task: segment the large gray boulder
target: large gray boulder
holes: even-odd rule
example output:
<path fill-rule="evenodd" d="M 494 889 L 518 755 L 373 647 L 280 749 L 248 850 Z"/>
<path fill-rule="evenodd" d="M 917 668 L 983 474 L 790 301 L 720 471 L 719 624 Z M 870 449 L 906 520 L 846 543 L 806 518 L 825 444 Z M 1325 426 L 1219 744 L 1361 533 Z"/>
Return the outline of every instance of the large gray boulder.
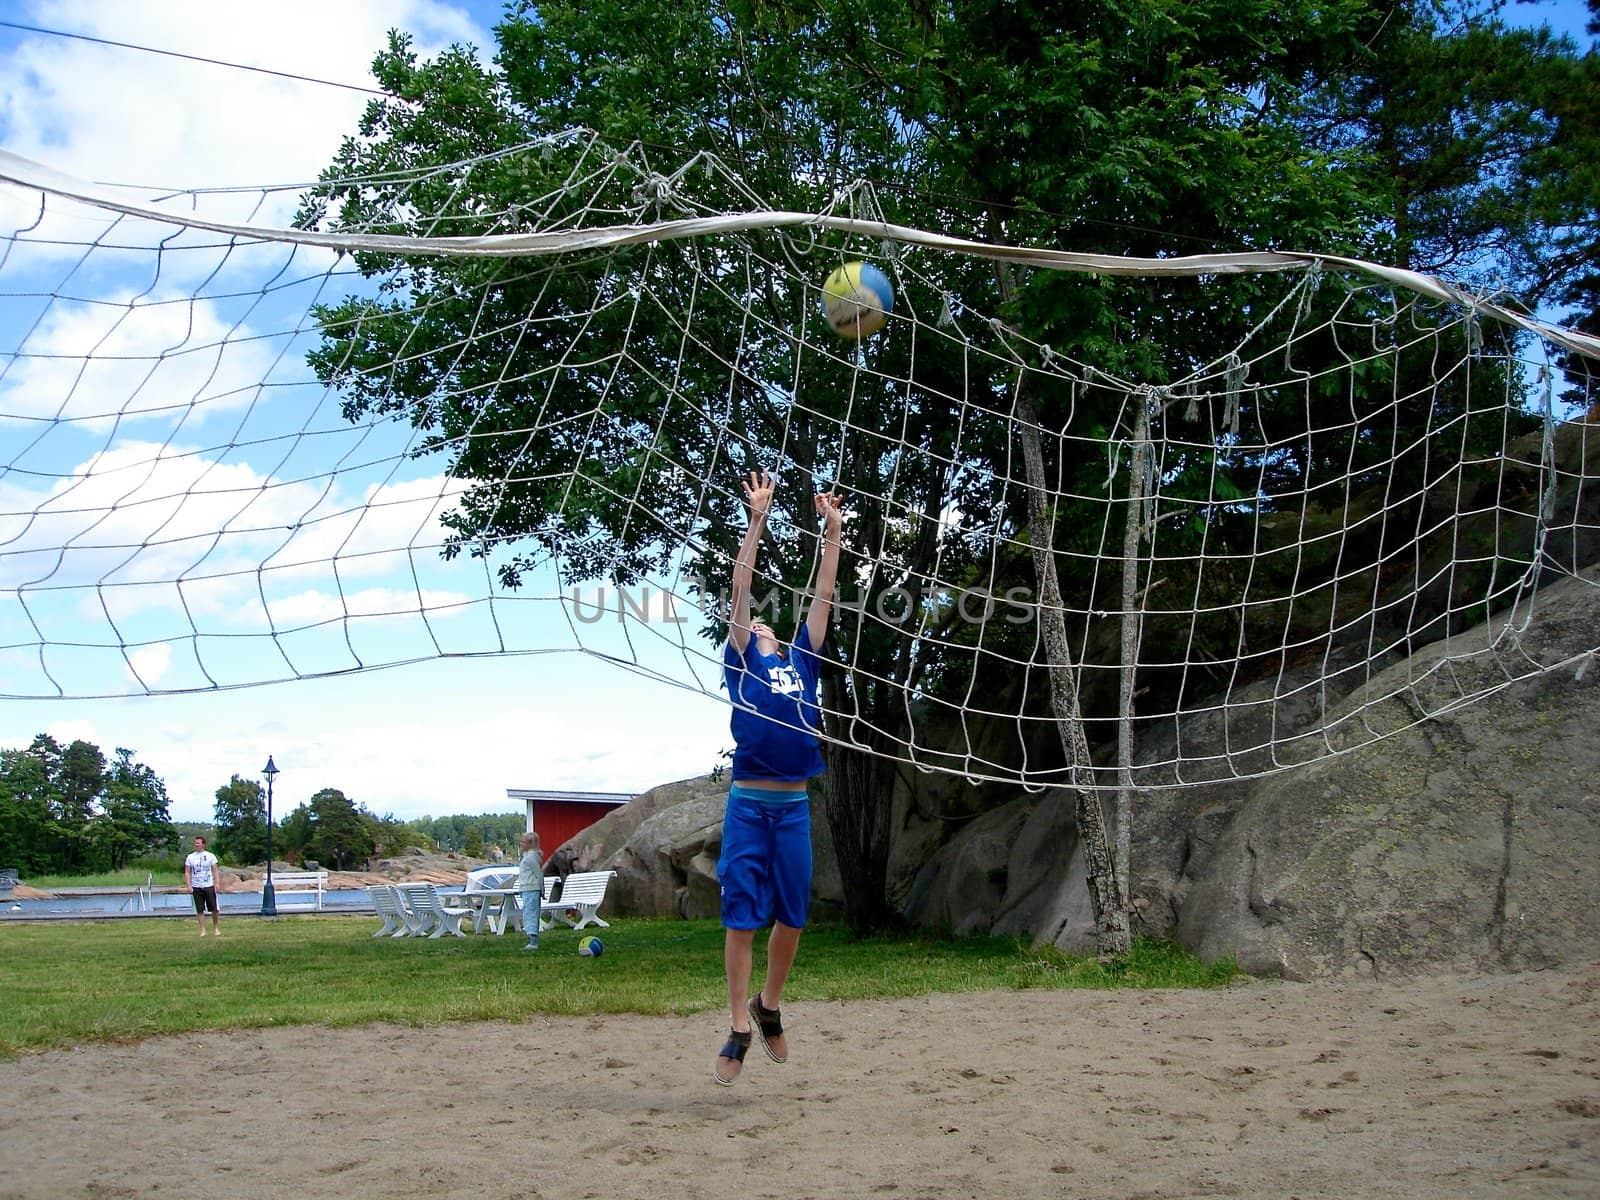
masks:
<path fill-rule="evenodd" d="M 1093 920 L 1072 803 L 1065 792 L 1051 791 L 1037 797 L 1021 799 L 984 814 L 942 848 L 923 866 L 908 896 L 904 915 L 914 924 L 948 930 L 957 935 L 986 934 L 1027 937 L 1038 943 L 1053 943 L 1074 953 L 1093 949 Z"/>
<path fill-rule="evenodd" d="M 607 911 L 648 916 L 705 916 L 704 908 L 706 847 L 720 845 L 720 827 L 727 786 L 704 777 L 661 785 L 633 798 L 559 847 L 546 868 L 553 874 L 601 870 L 618 872 L 607 893 Z M 712 849 L 710 896 L 715 901 L 715 853 Z"/>
<path fill-rule="evenodd" d="M 1600 577 L 1593 571 L 1540 592 L 1538 618 L 1518 634 L 1490 625 L 1426 649 L 1372 681 L 1371 690 L 1397 694 L 1357 723 L 1330 723 L 1334 751 L 1362 747 L 1243 787 L 1233 801 L 1206 812 L 1204 837 L 1190 839 L 1187 860 L 1170 881 L 1170 932 L 1208 958 L 1232 952 L 1246 968 L 1300 978 L 1331 974 L 1370 974 L 1440 967 L 1528 969 L 1595 957 L 1600 944 L 1600 677 L 1587 659 L 1509 684 L 1529 661 L 1555 661 L 1558 648 L 1592 643 L 1600 622 Z M 1449 708 L 1461 695 L 1501 684 L 1503 689 L 1463 708 Z M 1371 745 L 1369 727 L 1405 730 Z"/>
<path fill-rule="evenodd" d="M 1593 644 L 1600 622 L 1600 570 L 1540 591 L 1536 619 L 1513 636 L 1504 619 L 1424 649 L 1367 682 L 1367 694 L 1394 696 L 1354 718 L 1351 704 L 1323 721 L 1280 680 L 1288 700 L 1196 717 L 1181 732 L 1190 748 L 1227 744 L 1265 745 L 1256 723 L 1273 722 L 1281 736 L 1318 732 L 1301 749 L 1325 740 L 1334 753 L 1288 770 L 1183 789 L 1156 787 L 1136 794 L 1131 897 L 1143 930 L 1177 939 L 1209 959 L 1233 954 L 1247 970 L 1302 978 L 1454 967 L 1528 969 L 1600 955 L 1600 702 L 1600 666 L 1586 659 L 1512 683 L 1531 661 L 1557 661 L 1560 648 Z M 906 907 L 912 920 L 961 932 L 1019 933 L 1075 951 L 1092 946 L 1092 924 L 1068 792 L 1047 792 L 1042 797 L 1015 800 L 954 835 L 925 865 Z M 1272 765 L 1263 752 L 1227 764 L 1246 776 Z M 1461 697 L 1498 686 L 1499 690 L 1460 708 Z M 1170 753 L 1170 743 L 1145 747 L 1150 761 Z"/>

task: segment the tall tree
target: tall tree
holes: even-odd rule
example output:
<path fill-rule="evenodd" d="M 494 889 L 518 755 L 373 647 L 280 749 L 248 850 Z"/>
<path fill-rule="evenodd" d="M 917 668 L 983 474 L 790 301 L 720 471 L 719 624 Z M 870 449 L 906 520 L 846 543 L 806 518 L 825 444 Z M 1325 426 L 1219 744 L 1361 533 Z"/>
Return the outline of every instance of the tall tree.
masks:
<path fill-rule="evenodd" d="M 1389 263 L 1505 291 L 1532 308 L 1562 296 L 1580 272 L 1600 261 L 1600 165 L 1595 162 L 1600 145 L 1600 60 L 1545 27 L 1514 27 L 1505 22 L 1503 0 L 1413 0 L 1402 5 L 1375 7 L 1363 22 L 1370 31 L 1358 54 L 1307 94 L 1297 121 L 1315 143 L 1341 151 L 1356 167 L 1379 207 Z"/>
<path fill-rule="evenodd" d="M 306 807 L 309 823 L 309 832 L 303 853 L 304 857 L 339 870 L 350 869 L 367 861 L 374 850 L 373 832 L 369 822 L 351 801 L 339 789 L 325 788 L 315 793 Z"/>
<path fill-rule="evenodd" d="M 99 813 L 92 823 L 92 840 L 107 866 L 114 870 L 123 868 L 137 855 L 175 850 L 178 845 L 177 832 L 170 819 L 168 799 L 164 782 L 147 766 L 134 760 L 132 750 L 119 747 L 107 776 Z"/>
<path fill-rule="evenodd" d="M 1383 162 L 1346 107 L 1322 123 L 1301 97 L 1326 98 L 1360 66 L 1387 18 L 1364 0 L 1032 4 L 998 0 L 772 3 L 765 0 L 603 0 L 517 5 L 496 30 L 498 74 L 457 49 L 423 62 L 400 34 L 374 64 L 389 99 L 373 101 L 300 220 L 374 232 L 471 234 L 512 230 L 527 203 L 551 223 L 577 221 L 592 206 L 644 220 L 678 211 L 672 171 L 703 151 L 729 168 L 694 182 L 696 206 L 822 210 L 872 181 L 891 221 L 1067 249 L 1136 254 L 1281 247 L 1357 254 L 1398 238 Z M 744 524 L 734 478 L 741 469 L 778 466 L 792 482 L 794 523 L 764 550 L 775 586 L 805 580 L 819 533 L 804 493 L 836 485 L 850 497 L 844 578 L 861 582 L 863 602 L 826 647 L 827 810 L 855 927 L 893 920 L 887 877 L 896 751 L 907 739 L 912 695 L 937 695 L 946 678 L 970 678 L 970 654 L 949 622 L 907 629 L 867 619 L 903 581 L 948 579 L 998 560 L 1012 583 L 1033 583 L 1024 487 L 998 502 L 989 482 L 1010 472 L 1012 368 L 982 368 L 953 340 L 886 341 L 875 373 L 854 373 L 843 355 L 806 358 L 807 395 L 790 395 L 813 300 L 785 276 L 750 275 L 745 261 L 684 242 L 571 258 L 554 270 L 519 263 L 356 256 L 362 271 L 389 276 L 380 292 L 320 308 L 324 339 L 311 361 L 354 419 L 406 418 L 464 487 L 447 552 L 489 556 L 508 587 L 549 561 L 572 580 L 632 581 L 675 564 L 692 529 L 691 566 L 717 590 Z M 1261 281 L 1107 281 L 1039 271 L 1006 295 L 992 269 L 976 262 L 952 265 L 951 288 L 1035 340 L 1155 384 L 1181 376 L 1256 320 Z M 1092 544 L 1112 507 L 1103 458 L 1056 437 L 1043 473 L 1086 505 L 1053 508 L 1055 554 Z M 588 195 L 560 191 L 584 148 L 502 155 L 533 138 L 576 127 L 596 130 L 634 165 Z M 1040 382 L 1028 398 L 1043 430 L 1113 427 L 1124 393 Z M 1192 467 L 1194 484 L 1255 495 L 1263 471 L 1307 472 L 1340 452 L 1309 437 L 1305 459 Z M 554 371 L 578 338 L 628 349 L 628 369 L 592 376 Z M 1041 652 L 1031 632 L 1000 630 L 1004 649 L 1025 660 Z M 753 233 L 762 260 L 785 261 L 783 237 Z M 971 515 L 992 541 L 948 528 L 951 510 Z M 660 403 L 666 379 L 684 396 L 719 398 L 715 405 Z M 797 598 L 780 590 L 769 618 L 793 622 Z M 1087 608 L 1083 582 L 1061 573 L 1069 604 Z M 650 304 L 611 303 L 645 280 Z M 934 314 L 941 296 L 906 296 L 907 307 Z M 692 353 L 684 353 L 684 312 L 694 312 Z"/>
<path fill-rule="evenodd" d="M 911 184 L 894 194 L 892 219 L 930 227 L 985 225 L 990 235 L 1046 230 L 1061 244 L 1058 205 L 1108 216 L 1073 235 L 1108 249 L 1246 239 L 1266 226 L 1314 229 L 1317 216 L 1338 209 L 1340 229 L 1359 223 L 1327 196 L 1332 174 L 1306 168 L 1305 147 L 1247 111 L 1250 91 L 1300 75 L 1352 5 L 1172 5 L 1173 19 L 1147 17 L 1146 6 L 1073 6 L 1049 15 L 1001 3 L 824 5 L 620 0 L 519 6 L 498 29 L 500 78 L 459 52 L 421 63 L 402 36 L 375 63 L 379 80 L 398 100 L 375 102 L 327 176 L 363 176 L 362 185 L 329 187 L 304 220 L 335 210 L 344 227 L 483 233 L 520 198 L 545 195 L 571 163 L 513 156 L 467 179 L 451 170 L 401 191 L 380 181 L 394 170 L 495 152 L 572 125 L 596 129 L 617 146 L 669 147 L 675 165 L 706 149 L 738 173 L 739 187 L 701 186 L 698 203 L 741 209 L 753 194 L 775 207 L 816 210 L 863 179 Z M 501 574 L 508 584 L 548 556 L 576 578 L 634 579 L 671 562 L 685 530 L 698 530 L 705 578 L 718 580 L 742 522 L 734 489 L 684 488 L 682 480 L 749 466 L 791 468 L 798 492 L 836 483 L 850 494 L 853 554 L 841 576 L 866 582 L 868 612 L 886 590 L 976 561 L 982 549 L 940 530 L 943 512 L 989 510 L 982 467 L 1006 461 L 1004 422 L 971 420 L 957 459 L 952 412 L 968 405 L 1004 412 L 1008 378 L 978 374 L 956 346 L 893 347 L 882 383 L 808 362 L 814 389 L 800 406 L 781 396 L 800 349 L 782 331 L 804 328 L 810 297 L 773 279 L 745 281 L 691 245 L 667 245 L 574 264 L 556 275 L 444 261 L 411 265 L 385 298 L 323 309 L 327 342 L 314 358 L 322 377 L 345 390 L 351 418 L 406 413 L 469 488 L 453 521 L 458 552 L 523 542 Z M 919 689 L 940 654 L 914 635 L 858 618 L 825 679 L 831 708 L 852 714 L 849 750 L 830 743 L 827 806 L 855 926 L 891 920 L 886 875 L 894 747 L 906 737 L 906 691 Z M 608 380 L 608 423 L 547 421 L 547 438 L 516 434 L 552 402 L 588 410 L 590 394 L 551 398 L 543 378 L 506 379 L 502 345 L 458 354 L 462 330 L 511 330 L 530 362 L 557 361 L 581 322 L 595 330 L 613 322 L 647 368 Z M 770 546 L 774 583 L 803 580 L 818 534 L 802 495 L 795 499 L 795 532 Z M 1021 310 L 1040 338 L 1077 325 L 1089 290 L 1062 285 L 1056 297 Z M 659 306 L 623 311 L 594 306 L 607 280 L 648 268 Z M 684 405 L 660 414 L 658 373 L 692 395 L 731 394 L 714 417 Z M 526 326 L 517 319 L 553 290 L 581 317 Z M 684 310 L 695 310 L 700 353 L 678 359 Z M 994 306 L 998 286 L 973 266 L 969 301 Z M 638 454 L 632 422 L 649 420 L 657 453 Z M 750 302 L 775 332 L 742 338 Z M 885 454 L 881 429 L 930 454 Z M 638 515 L 626 498 L 650 493 L 651 512 Z M 782 238 L 769 237 L 765 256 L 782 259 Z M 1018 531 L 1019 509 L 994 523 Z"/>
<path fill-rule="evenodd" d="M 1557 302 L 1567 307 L 1570 323 L 1593 336 L 1600 336 L 1600 0 L 1588 0 L 1589 21 L 1585 30 L 1591 39 L 1586 53 L 1565 67 L 1565 75 L 1543 91 L 1543 103 L 1555 120 L 1551 138 L 1521 163 L 1543 225 L 1554 230 L 1547 274 Z M 1561 397 L 1591 421 L 1600 420 L 1600 364 L 1570 354 L 1560 359 L 1569 383 Z"/>
<path fill-rule="evenodd" d="M 169 850 L 175 843 L 175 831 L 170 821 L 165 785 L 151 768 L 134 760 L 133 751 L 120 747 L 109 771 L 100 748 L 80 739 L 63 748 L 49 735 L 39 734 L 26 750 L 0 750 L 0 861 L 29 870 L 76 874 L 123 867 L 137 854 Z"/>
<path fill-rule="evenodd" d="M 59 870 L 58 841 L 53 832 L 51 805 L 52 786 L 46 763 L 40 756 L 27 750 L 0 750 L 0 865 L 19 869 L 24 876 Z"/>
<path fill-rule="evenodd" d="M 277 832 L 273 850 L 275 857 L 304 861 L 308 858 L 315 858 L 315 854 L 311 853 L 310 847 L 315 829 L 314 817 L 308 804 L 301 803 L 277 822 Z"/>
<path fill-rule="evenodd" d="M 98 747 L 77 738 L 62 750 L 54 770 L 54 789 L 53 820 L 60 843 L 60 856 L 65 870 L 74 872 L 88 870 L 91 850 L 89 834 L 96 803 L 105 782 L 105 757 Z"/>
<path fill-rule="evenodd" d="M 264 789 L 258 781 L 233 775 L 228 783 L 216 790 L 213 820 L 215 835 L 213 849 L 220 859 L 237 864 L 262 862 L 266 856 L 267 820 Z"/>

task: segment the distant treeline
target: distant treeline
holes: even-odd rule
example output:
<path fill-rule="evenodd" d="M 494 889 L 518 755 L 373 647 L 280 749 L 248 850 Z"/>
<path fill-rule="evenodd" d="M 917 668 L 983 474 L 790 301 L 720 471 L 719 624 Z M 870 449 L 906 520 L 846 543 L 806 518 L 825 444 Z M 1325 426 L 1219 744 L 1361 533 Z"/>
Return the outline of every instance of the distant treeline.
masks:
<path fill-rule="evenodd" d="M 391 815 L 376 815 L 335 788 L 326 788 L 272 824 L 272 857 L 298 863 L 315 862 L 328 869 L 359 869 L 372 859 L 395 856 L 412 847 L 490 858 L 493 846 L 510 855 L 525 824 L 524 814 L 459 815 L 402 821 Z M 214 850 L 225 863 L 258 863 L 266 857 L 266 811 L 260 784 L 236 776 L 217 792 Z"/>
<path fill-rule="evenodd" d="M 410 821 L 408 826 L 426 837 L 439 851 L 453 851 L 476 857 L 487 857 L 490 847 L 497 847 L 508 856 L 514 854 L 518 839 L 526 828 L 526 813 L 507 813 L 426 817 Z"/>
<path fill-rule="evenodd" d="M 212 822 L 172 822 L 164 782 L 129 749 L 119 748 L 110 761 L 96 745 L 79 739 L 64 747 L 45 733 L 23 749 L 0 749 L 0 868 L 17 869 L 22 876 L 95 874 L 130 867 L 172 868 L 179 865 L 195 836 L 205 836 L 222 862 L 231 865 L 257 865 L 267 858 L 269 835 L 264 789 L 258 781 L 235 776 L 217 790 Z M 466 814 L 401 821 L 392 815 L 377 815 L 336 788 L 324 788 L 308 801 L 273 819 L 270 833 L 272 858 L 295 863 L 315 862 L 330 869 L 359 869 L 372 859 L 397 855 L 412 847 L 489 858 L 496 849 L 511 857 L 526 825 L 525 813 Z"/>

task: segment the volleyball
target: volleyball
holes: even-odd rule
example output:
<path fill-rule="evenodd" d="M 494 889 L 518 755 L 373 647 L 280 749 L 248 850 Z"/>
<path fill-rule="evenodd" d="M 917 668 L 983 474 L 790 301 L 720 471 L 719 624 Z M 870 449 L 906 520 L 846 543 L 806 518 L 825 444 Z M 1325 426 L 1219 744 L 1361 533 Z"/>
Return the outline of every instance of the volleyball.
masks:
<path fill-rule="evenodd" d="M 893 290 L 887 277 L 878 267 L 859 261 L 841 265 L 829 275 L 823 287 L 822 309 L 828 323 L 835 333 L 847 338 L 860 338 L 875 332 L 884 326 L 887 314 L 893 310 Z"/>
<path fill-rule="evenodd" d="M 590 936 L 580 940 L 578 947 L 579 956 L 592 957 L 598 958 L 604 951 L 604 944 L 598 937 Z"/>

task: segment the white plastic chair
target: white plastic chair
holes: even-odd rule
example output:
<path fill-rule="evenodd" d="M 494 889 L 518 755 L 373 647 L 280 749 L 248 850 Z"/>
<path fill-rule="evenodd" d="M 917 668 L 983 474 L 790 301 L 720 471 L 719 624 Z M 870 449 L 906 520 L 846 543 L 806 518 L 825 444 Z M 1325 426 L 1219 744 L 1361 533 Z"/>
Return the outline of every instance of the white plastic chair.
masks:
<path fill-rule="evenodd" d="M 470 916 L 470 910 L 446 906 L 432 883 L 397 885 L 397 889 L 403 896 L 418 922 L 426 925 L 426 936 L 431 939 L 447 934 L 454 936 L 466 936 L 461 927 L 462 918 Z"/>
<path fill-rule="evenodd" d="M 367 887 L 375 909 L 382 922 L 380 929 L 374 933 L 372 937 L 404 937 L 412 932 L 393 885 L 376 885 Z"/>

